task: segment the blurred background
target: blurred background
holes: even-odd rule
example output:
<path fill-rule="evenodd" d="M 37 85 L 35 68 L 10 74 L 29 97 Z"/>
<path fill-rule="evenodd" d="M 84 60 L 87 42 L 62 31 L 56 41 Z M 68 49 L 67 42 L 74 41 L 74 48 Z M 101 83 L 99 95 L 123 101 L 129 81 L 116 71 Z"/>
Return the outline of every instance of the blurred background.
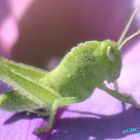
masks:
<path fill-rule="evenodd" d="M 105 0 L 107 1 L 99 0 L 60 0 L 38 0 L 40 1 L 32 0 L 0 0 L 0 55 L 3 56 L 8 57 L 11 59 L 28 64 L 39 67 L 44 68 L 49 65 L 50 70 L 53 66 L 49 62 L 55 63 L 63 57 L 66 53 L 71 48 L 81 42 L 89 40 L 97 40 L 101 41 L 105 39 L 111 39 L 117 41 L 129 18 L 131 13 L 134 8 L 135 1 L 122 0 L 118 0 L 114 2 L 114 0 Z M 130 33 L 134 32 L 138 27 L 135 21 L 129 32 Z"/>

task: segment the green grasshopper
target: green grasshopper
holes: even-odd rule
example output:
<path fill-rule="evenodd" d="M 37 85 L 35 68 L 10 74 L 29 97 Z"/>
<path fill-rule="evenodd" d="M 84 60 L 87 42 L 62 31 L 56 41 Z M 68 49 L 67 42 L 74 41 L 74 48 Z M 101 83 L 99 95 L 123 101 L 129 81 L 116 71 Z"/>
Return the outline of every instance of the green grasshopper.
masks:
<path fill-rule="evenodd" d="M 66 105 L 82 101 L 88 98 L 92 93 L 95 88 L 99 88 L 105 91 L 114 97 L 123 102 L 129 103 L 133 105 L 138 108 L 140 108 L 140 105 L 136 103 L 133 97 L 127 94 L 119 93 L 117 81 L 116 81 L 120 74 L 122 65 L 122 60 L 120 51 L 123 45 L 128 41 L 137 35 L 140 34 L 140 30 L 139 30 L 128 37 L 124 38 L 137 12 L 138 8 L 136 8 L 132 14 L 118 42 L 115 42 L 111 40 L 100 41 L 89 41 L 82 43 L 71 49 L 71 51 L 67 53 L 59 65 L 53 70 L 49 72 L 33 67 L 19 63 L 14 62 L 4 58 L 0 58 L 0 80 L 5 82 L 12 86 L 15 90 L 10 91 L 4 94 L 0 94 L 0 108 L 5 110 L 17 112 L 25 111 L 30 112 L 36 113 L 43 116 L 49 116 L 48 124 L 41 128 L 37 128 L 33 133 L 37 134 L 43 133 L 48 131 L 52 128 L 57 109 Z M 114 90 L 107 87 L 104 83 L 105 80 L 114 83 Z M 44 109 L 44 112 L 39 112 L 38 109 Z"/>

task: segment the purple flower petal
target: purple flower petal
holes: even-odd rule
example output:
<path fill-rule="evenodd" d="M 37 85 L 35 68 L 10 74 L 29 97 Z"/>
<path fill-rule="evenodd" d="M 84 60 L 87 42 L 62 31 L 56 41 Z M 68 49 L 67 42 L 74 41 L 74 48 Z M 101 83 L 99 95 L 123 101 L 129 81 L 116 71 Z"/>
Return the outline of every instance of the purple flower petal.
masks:
<path fill-rule="evenodd" d="M 1 116 L 0 119 L 0 125 L 1 123 L 0 132 L 1 132 L 0 139 L 3 140 L 39 140 L 40 138 L 32 134 L 33 130 L 38 127 L 39 127 L 41 123 L 42 124 L 43 121 L 42 118 L 35 118 L 31 116 L 28 116 L 24 113 L 19 113 L 19 115 L 17 114 L 12 113 L 4 111 L 0 111 Z"/>

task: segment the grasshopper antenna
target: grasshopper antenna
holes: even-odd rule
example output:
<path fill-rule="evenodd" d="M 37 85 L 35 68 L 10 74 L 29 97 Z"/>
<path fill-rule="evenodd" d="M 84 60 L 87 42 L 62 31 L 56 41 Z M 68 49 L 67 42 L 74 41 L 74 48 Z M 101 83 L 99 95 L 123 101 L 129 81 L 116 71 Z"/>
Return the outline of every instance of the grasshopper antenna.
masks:
<path fill-rule="evenodd" d="M 133 12 L 129 19 L 127 24 L 122 33 L 117 43 L 119 47 L 119 49 L 120 51 L 124 44 L 125 44 L 130 40 L 139 34 L 140 34 L 140 30 L 139 30 L 131 35 L 125 38 L 126 34 L 128 31 L 133 21 L 136 14 L 140 7 L 140 6 L 139 4 Z M 119 91 L 119 88 L 117 80 L 115 80 L 114 83 L 114 89 L 117 91 Z"/>
<path fill-rule="evenodd" d="M 118 43 L 119 47 L 119 49 L 121 49 L 123 45 L 127 43 L 127 42 L 139 34 L 140 34 L 140 30 L 139 30 L 133 34 L 128 37 L 125 38 L 126 34 L 128 31 L 133 21 L 136 14 L 140 7 L 140 5 L 138 5 L 130 17 L 128 22 L 126 26 L 119 39 L 117 43 Z"/>

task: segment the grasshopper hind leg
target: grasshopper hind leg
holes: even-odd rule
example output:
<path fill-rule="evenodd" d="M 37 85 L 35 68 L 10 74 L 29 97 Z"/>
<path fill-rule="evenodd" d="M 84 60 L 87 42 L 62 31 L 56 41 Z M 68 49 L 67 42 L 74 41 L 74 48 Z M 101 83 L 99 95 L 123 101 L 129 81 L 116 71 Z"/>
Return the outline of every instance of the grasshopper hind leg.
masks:
<path fill-rule="evenodd" d="M 0 95 L 0 108 L 4 110 L 16 112 L 20 112 L 25 111 L 34 110 L 32 109 L 38 105 L 36 102 L 35 102 L 31 100 L 25 96 L 19 93 L 19 91 L 10 91 L 5 93 L 4 93 Z"/>

